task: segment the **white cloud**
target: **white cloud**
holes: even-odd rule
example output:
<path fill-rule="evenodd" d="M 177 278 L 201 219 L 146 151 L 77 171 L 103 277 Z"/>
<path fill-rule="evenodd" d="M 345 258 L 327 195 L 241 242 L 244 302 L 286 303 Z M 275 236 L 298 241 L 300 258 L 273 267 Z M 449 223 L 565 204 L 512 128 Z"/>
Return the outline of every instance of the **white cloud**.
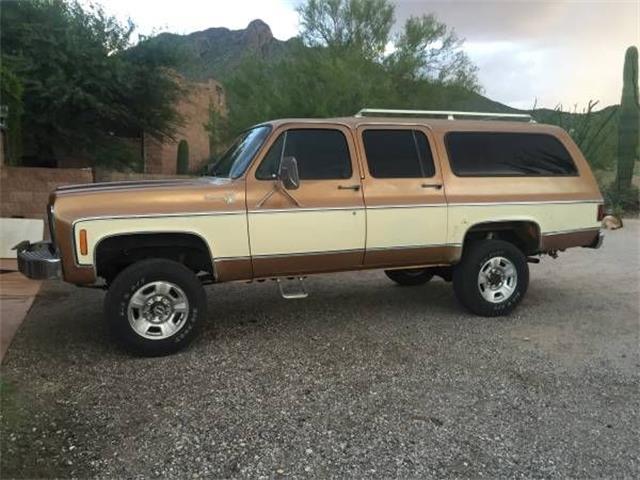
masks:
<path fill-rule="evenodd" d="M 296 35 L 298 30 L 297 14 L 295 10 L 296 0 L 211 0 L 205 1 L 197 0 L 164 1 L 154 0 L 97 0 L 103 7 L 105 11 L 123 20 L 130 17 L 137 26 L 138 34 L 148 34 L 163 31 L 184 34 L 213 27 L 225 27 L 231 29 L 244 29 L 253 19 L 262 19 L 270 26 L 275 37 L 284 40 Z M 85 0 L 89 4 L 92 0 Z"/>

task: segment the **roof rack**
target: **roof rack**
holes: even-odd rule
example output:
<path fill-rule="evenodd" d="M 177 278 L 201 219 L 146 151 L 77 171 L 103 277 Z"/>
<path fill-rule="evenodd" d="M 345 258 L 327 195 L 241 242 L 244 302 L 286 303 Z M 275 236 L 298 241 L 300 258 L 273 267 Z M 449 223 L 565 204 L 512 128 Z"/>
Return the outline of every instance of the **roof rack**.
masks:
<path fill-rule="evenodd" d="M 408 116 L 433 116 L 437 117 L 442 116 L 450 120 L 454 120 L 458 117 L 473 117 L 485 119 L 525 120 L 532 123 L 536 123 L 531 115 L 527 114 L 496 113 L 488 112 L 445 111 L 429 110 L 410 110 L 388 109 L 382 109 L 364 108 L 356 113 L 354 117 L 363 117 L 373 115 Z"/>

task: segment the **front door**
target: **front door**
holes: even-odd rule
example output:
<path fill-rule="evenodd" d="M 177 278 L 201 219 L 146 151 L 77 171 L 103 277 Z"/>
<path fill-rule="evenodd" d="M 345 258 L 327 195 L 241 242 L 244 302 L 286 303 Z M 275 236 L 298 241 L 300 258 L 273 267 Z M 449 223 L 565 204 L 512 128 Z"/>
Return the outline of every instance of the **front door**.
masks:
<path fill-rule="evenodd" d="M 360 126 L 357 131 L 366 173 L 363 183 L 367 216 L 367 232 L 365 266 L 374 267 L 413 266 L 448 262 L 453 252 L 452 247 L 446 244 L 447 234 L 447 208 L 441 171 L 435 158 L 431 133 L 427 128 L 417 125 L 383 125 Z"/>
<path fill-rule="evenodd" d="M 249 235 L 254 277 L 263 277 L 334 271 L 358 268 L 362 265 L 365 245 L 365 211 L 359 171 L 351 132 L 343 126 L 330 124 L 293 124 L 279 127 L 271 138 L 271 142 L 249 172 L 247 178 L 247 200 Z M 298 189 L 284 191 L 276 177 L 282 157 L 295 157 L 299 168 L 300 184 Z"/>

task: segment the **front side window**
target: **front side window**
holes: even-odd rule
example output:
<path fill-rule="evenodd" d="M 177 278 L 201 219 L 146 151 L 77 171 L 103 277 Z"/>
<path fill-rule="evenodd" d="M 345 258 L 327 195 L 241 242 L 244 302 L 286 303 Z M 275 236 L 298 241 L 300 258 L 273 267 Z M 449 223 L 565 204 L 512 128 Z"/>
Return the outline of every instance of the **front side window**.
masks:
<path fill-rule="evenodd" d="M 232 178 L 237 178 L 243 175 L 245 171 L 271 131 L 271 126 L 263 125 L 248 130 L 242 133 L 214 166 L 211 170 L 210 174 L 215 177 Z"/>
<path fill-rule="evenodd" d="M 561 142 L 552 135 L 533 133 L 487 132 L 451 132 L 446 135 L 446 144 L 449 158 L 453 172 L 459 176 L 568 176 L 577 175 L 577 170 L 569 153 Z"/>
<path fill-rule="evenodd" d="M 281 159 L 288 156 L 294 156 L 297 161 L 300 180 L 344 179 L 351 178 L 352 174 L 351 160 L 346 139 L 342 131 L 329 129 L 292 129 L 281 134 L 271 147 L 256 172 L 256 178 L 264 180 L 276 178 Z"/>
<path fill-rule="evenodd" d="M 364 131 L 362 135 L 369 171 L 373 178 L 416 178 L 431 177 L 436 173 L 431 152 L 426 136 L 422 132 L 415 130 L 385 130 L 373 129 Z"/>

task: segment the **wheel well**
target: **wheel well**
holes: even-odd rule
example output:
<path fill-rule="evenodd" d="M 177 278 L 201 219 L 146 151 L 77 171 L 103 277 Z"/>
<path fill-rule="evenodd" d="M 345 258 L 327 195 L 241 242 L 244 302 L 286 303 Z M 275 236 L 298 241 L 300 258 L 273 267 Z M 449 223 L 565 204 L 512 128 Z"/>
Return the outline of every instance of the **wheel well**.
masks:
<path fill-rule="evenodd" d="M 518 247 L 525 255 L 535 254 L 539 251 L 540 239 L 540 228 L 535 222 L 529 221 L 505 221 L 503 222 L 488 222 L 475 225 L 468 230 L 465 235 L 463 246 L 470 242 L 483 239 L 494 238 L 506 241 L 511 243 Z"/>
<path fill-rule="evenodd" d="M 107 237 L 99 242 L 95 249 L 96 273 L 110 283 L 115 276 L 126 267 L 140 260 L 151 258 L 165 258 L 180 262 L 197 274 L 203 272 L 213 278 L 214 272 L 211 253 L 208 246 L 202 238 L 196 234 L 180 233 L 146 233 L 142 234 L 126 234 Z"/>

